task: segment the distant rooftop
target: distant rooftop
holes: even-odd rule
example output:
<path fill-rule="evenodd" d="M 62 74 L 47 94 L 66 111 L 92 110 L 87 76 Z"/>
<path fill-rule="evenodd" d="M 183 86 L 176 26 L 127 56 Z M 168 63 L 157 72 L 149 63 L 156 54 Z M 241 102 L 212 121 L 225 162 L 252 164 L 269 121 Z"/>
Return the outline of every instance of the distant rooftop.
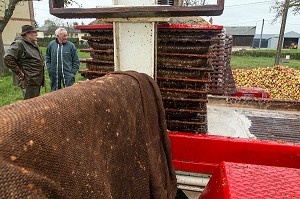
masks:
<path fill-rule="evenodd" d="M 235 27 L 229 26 L 225 26 L 224 28 L 226 33 L 230 35 L 253 35 L 254 37 L 256 30 L 256 26 L 233 26 Z"/>
<path fill-rule="evenodd" d="M 270 39 L 275 37 L 279 37 L 279 34 L 262 34 L 262 39 Z M 254 40 L 255 39 L 260 39 L 260 34 L 255 34 Z"/>
<path fill-rule="evenodd" d="M 300 38 L 300 34 L 296 32 L 292 31 L 288 32 L 284 34 L 284 38 Z M 279 34 L 262 34 L 262 39 L 270 39 L 275 37 L 279 37 Z M 260 39 L 260 34 L 255 34 L 254 40 L 255 39 Z"/>
<path fill-rule="evenodd" d="M 296 32 L 292 31 L 285 33 L 284 37 L 289 38 L 300 38 L 300 34 Z"/>

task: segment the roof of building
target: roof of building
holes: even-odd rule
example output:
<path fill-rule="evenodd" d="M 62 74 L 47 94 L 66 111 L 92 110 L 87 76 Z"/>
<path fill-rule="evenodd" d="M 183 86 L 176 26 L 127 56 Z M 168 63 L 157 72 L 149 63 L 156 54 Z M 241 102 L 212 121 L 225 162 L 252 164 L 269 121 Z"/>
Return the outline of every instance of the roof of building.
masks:
<path fill-rule="evenodd" d="M 236 26 L 232 27 L 226 26 L 228 27 L 224 27 L 226 33 L 230 35 L 253 35 L 254 37 L 256 30 L 256 26 Z"/>
<path fill-rule="evenodd" d="M 288 32 L 284 34 L 284 38 L 300 38 L 300 34 L 296 32 L 292 31 Z M 268 39 L 279 37 L 279 34 L 262 34 L 262 39 Z M 254 40 L 255 39 L 260 39 L 260 34 L 255 34 Z"/>
<path fill-rule="evenodd" d="M 262 39 L 270 39 L 274 37 L 278 37 L 280 35 L 276 34 L 262 34 Z M 254 40 L 255 39 L 260 39 L 261 34 L 255 34 Z"/>
<path fill-rule="evenodd" d="M 287 38 L 300 38 L 300 34 L 296 32 L 292 31 L 285 33 L 284 37 Z"/>

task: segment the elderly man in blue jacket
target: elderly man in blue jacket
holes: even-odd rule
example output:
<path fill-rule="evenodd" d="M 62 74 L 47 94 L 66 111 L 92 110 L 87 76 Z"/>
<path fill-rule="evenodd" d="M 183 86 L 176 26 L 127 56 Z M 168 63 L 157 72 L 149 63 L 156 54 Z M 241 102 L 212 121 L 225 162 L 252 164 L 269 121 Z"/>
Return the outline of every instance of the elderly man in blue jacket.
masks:
<path fill-rule="evenodd" d="M 46 65 L 49 73 L 51 92 L 62 88 L 62 87 L 67 87 L 73 85 L 75 81 L 75 75 L 79 68 L 80 63 L 76 47 L 72 42 L 68 41 L 68 35 L 66 29 L 62 28 L 59 28 L 55 31 L 56 39 L 50 42 L 47 48 L 46 53 Z"/>

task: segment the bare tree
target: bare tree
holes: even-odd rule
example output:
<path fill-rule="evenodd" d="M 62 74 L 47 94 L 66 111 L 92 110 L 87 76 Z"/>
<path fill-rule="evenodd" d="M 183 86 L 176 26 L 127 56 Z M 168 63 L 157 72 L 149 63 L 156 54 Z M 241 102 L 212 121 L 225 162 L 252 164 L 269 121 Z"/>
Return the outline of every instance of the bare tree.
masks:
<path fill-rule="evenodd" d="M 47 29 L 44 34 L 45 34 L 45 36 L 51 37 L 55 36 L 54 33 L 57 28 L 65 26 L 64 25 L 63 20 L 59 18 L 56 18 L 56 17 L 52 19 L 48 19 L 44 21 L 44 26 L 48 28 Z"/>
<path fill-rule="evenodd" d="M 6 2 L 8 1 L 4 0 L 0 0 L 4 3 L 5 7 L 4 8 L 0 8 L 0 12 L 4 12 L 4 16 L 3 17 L 0 21 L 0 75 L 3 76 L 7 75 L 8 74 L 8 70 L 6 66 L 5 68 L 3 56 L 5 52 L 4 49 L 3 39 L 2 35 L 5 28 L 11 18 L 16 7 L 19 2 L 26 1 L 32 1 L 30 0 L 9 0 L 8 5 Z M 75 3 L 77 5 L 76 0 L 64 0 L 64 2 L 66 6 L 71 5 Z"/>
<path fill-rule="evenodd" d="M 5 68 L 4 61 L 3 57 L 5 52 L 4 49 L 3 39 L 2 34 L 4 30 L 4 29 L 9 21 L 11 17 L 12 16 L 14 11 L 17 4 L 18 3 L 23 0 L 11 0 L 8 2 L 10 3 L 6 5 L 6 7 L 1 9 L 2 12 L 4 12 L 4 15 L 2 20 L 0 20 L 0 73 L 3 77 L 4 76 L 8 74 L 8 70 L 6 66 Z"/>
<path fill-rule="evenodd" d="M 281 25 L 280 31 L 275 58 L 274 66 L 279 65 L 279 60 L 281 55 L 281 51 L 282 45 L 284 38 L 284 34 L 287 17 L 288 10 L 291 9 L 294 15 L 300 14 L 300 0 L 290 0 L 280 1 L 276 0 L 274 5 L 269 10 L 275 12 L 275 16 L 273 20 L 272 19 L 272 23 L 274 23 L 280 19 L 282 20 Z"/>
<path fill-rule="evenodd" d="M 281 19 L 283 15 L 285 6 L 285 1 L 282 1 L 276 0 L 273 6 L 270 7 L 270 11 L 273 12 L 275 12 L 275 15 L 273 20 L 272 23 L 274 23 Z M 300 0 L 290 0 L 288 7 L 288 9 L 292 9 L 293 14 L 296 15 L 300 14 Z"/>

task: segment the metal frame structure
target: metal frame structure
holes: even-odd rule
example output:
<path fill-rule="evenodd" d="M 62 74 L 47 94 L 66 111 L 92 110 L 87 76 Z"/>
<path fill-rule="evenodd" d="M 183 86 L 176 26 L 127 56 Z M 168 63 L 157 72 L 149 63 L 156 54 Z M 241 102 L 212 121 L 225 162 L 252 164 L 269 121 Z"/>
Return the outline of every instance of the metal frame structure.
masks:
<path fill-rule="evenodd" d="M 93 8 L 64 8 L 64 0 L 50 0 L 49 3 L 50 10 L 50 14 L 60 18 L 74 18 L 76 15 L 76 18 L 122 18 L 126 17 L 130 18 L 143 17 L 168 17 L 191 16 L 218 16 L 222 14 L 224 9 L 224 0 L 217 0 L 217 4 L 212 5 L 194 6 L 175 6 L 163 5 L 141 6 L 131 6 L 117 5 L 109 7 Z"/>

